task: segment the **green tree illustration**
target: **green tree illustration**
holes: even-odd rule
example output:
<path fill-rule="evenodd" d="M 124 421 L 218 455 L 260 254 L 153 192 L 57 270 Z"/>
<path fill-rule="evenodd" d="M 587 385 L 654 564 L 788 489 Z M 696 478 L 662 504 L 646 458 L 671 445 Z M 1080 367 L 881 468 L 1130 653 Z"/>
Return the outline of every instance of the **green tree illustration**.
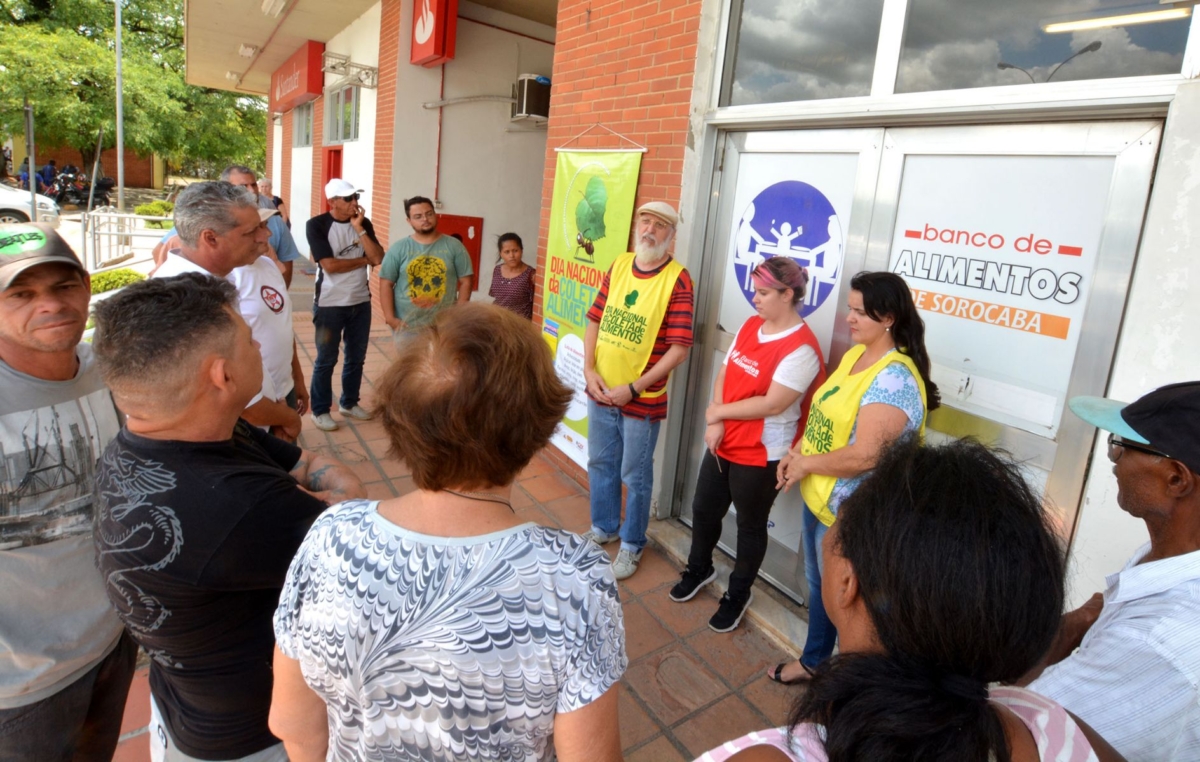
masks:
<path fill-rule="evenodd" d="M 576 208 L 576 223 L 578 232 L 593 241 L 602 239 L 606 233 L 604 218 L 608 198 L 607 189 L 601 177 L 593 176 L 588 182 L 584 193 Z"/>

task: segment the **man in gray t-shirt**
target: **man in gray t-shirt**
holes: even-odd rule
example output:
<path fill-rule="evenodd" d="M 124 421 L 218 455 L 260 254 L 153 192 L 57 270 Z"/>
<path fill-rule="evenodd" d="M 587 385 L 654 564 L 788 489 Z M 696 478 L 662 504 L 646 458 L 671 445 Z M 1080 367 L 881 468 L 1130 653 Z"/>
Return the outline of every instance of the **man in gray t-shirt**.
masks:
<path fill-rule="evenodd" d="M 137 651 L 109 604 L 95 563 L 92 539 L 93 483 L 100 454 L 121 427 L 120 417 L 94 366 L 90 344 L 80 343 L 88 315 L 90 282 L 86 271 L 62 238 L 48 226 L 33 224 L 0 225 L 0 389 L 0 541 L 0 691 L 0 756 L 7 760 L 109 759 L 115 751 Z"/>
<path fill-rule="evenodd" d="M 474 272 L 468 253 L 460 240 L 437 232 L 437 216 L 432 203 L 426 198 L 418 196 L 405 200 L 404 205 L 413 234 L 392 244 L 384 256 L 380 272 L 381 307 L 388 326 L 395 332 L 412 330 L 431 323 L 438 312 L 447 307 L 469 300 Z"/>

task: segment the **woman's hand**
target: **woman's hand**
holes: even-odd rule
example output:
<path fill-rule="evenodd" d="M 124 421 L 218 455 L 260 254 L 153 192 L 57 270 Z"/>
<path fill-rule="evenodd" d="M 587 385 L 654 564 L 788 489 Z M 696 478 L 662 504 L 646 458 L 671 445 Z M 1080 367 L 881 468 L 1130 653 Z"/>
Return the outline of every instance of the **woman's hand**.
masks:
<path fill-rule="evenodd" d="M 777 488 L 785 491 L 808 475 L 804 466 L 804 456 L 790 450 L 779 462 L 777 469 Z"/>
<path fill-rule="evenodd" d="M 704 436 L 705 445 L 709 452 L 716 456 L 718 448 L 723 438 L 725 431 L 725 426 L 723 422 L 718 422 L 707 425 Z"/>
<path fill-rule="evenodd" d="M 722 405 L 715 402 L 710 402 L 706 409 L 705 418 L 706 416 L 706 423 L 710 426 L 716 424 L 723 423 L 724 417 L 720 414 Z"/>

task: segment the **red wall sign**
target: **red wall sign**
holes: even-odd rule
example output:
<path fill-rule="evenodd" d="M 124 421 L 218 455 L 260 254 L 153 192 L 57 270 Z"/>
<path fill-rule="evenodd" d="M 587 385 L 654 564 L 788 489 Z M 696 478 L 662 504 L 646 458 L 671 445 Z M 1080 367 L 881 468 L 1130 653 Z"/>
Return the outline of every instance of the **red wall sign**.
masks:
<path fill-rule="evenodd" d="M 457 23 L 458 0 L 414 0 L 414 9 L 410 63 L 430 68 L 454 59 Z"/>
<path fill-rule="evenodd" d="M 325 46 L 321 43 L 310 40 L 303 45 L 280 67 L 272 74 L 269 98 L 269 110 L 273 113 L 282 113 L 315 99 L 323 93 L 324 77 L 322 70 L 322 58 Z"/>

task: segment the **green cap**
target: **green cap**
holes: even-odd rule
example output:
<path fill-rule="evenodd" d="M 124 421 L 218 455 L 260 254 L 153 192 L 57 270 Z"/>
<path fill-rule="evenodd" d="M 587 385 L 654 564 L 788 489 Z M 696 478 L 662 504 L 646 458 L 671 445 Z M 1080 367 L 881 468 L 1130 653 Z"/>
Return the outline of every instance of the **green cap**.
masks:
<path fill-rule="evenodd" d="M 87 271 L 66 242 L 52 227 L 41 223 L 17 223 L 13 224 L 0 224 L 0 291 L 8 289 L 13 281 L 24 271 L 37 265 L 55 263 L 70 265 L 86 275 Z"/>

